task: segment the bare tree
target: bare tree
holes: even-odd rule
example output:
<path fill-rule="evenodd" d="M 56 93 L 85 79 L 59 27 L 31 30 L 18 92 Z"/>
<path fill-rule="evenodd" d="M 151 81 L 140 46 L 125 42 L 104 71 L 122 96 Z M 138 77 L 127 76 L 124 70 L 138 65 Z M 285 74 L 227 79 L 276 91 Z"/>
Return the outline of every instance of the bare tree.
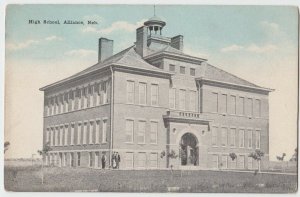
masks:
<path fill-rule="evenodd" d="M 41 150 L 36 151 L 42 156 L 42 184 L 44 184 L 44 162 L 45 156 L 47 156 L 49 151 L 51 151 L 51 149 L 49 145 L 49 143 L 45 144 L 42 150 Z"/>
<path fill-rule="evenodd" d="M 257 161 L 258 163 L 258 172 L 261 172 L 261 160 L 264 155 L 264 152 L 263 152 L 259 150 L 255 150 L 255 152 L 249 154 L 248 157 L 250 157 Z"/>
<path fill-rule="evenodd" d="M 291 159 L 289 160 L 292 161 L 296 161 L 297 163 L 298 157 L 298 148 L 295 148 L 294 152 L 295 151 Z"/>

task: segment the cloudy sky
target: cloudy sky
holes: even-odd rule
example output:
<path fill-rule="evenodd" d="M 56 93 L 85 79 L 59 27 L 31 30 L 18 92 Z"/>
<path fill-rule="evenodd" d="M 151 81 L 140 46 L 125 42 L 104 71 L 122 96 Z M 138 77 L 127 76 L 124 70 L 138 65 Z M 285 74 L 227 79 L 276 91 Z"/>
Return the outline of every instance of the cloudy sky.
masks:
<path fill-rule="evenodd" d="M 42 147 L 42 128 L 43 92 L 37 90 L 41 87 L 71 75 L 96 63 L 97 57 L 98 38 L 105 37 L 114 40 L 114 53 L 132 45 L 135 41 L 135 31 L 144 21 L 153 16 L 153 6 L 129 6 L 79 5 L 75 6 L 65 5 L 29 5 L 19 6 L 9 5 L 6 11 L 6 55 L 5 70 L 6 74 L 5 111 L 5 140 L 10 141 L 11 146 L 5 157 L 29 157 Z M 289 158 L 297 145 L 297 50 L 297 20 L 298 15 L 296 7 L 248 6 L 166 6 L 158 5 L 155 13 L 168 23 L 162 32 L 166 36 L 174 36 L 180 34 L 184 36 L 184 51 L 191 55 L 207 58 L 208 62 L 223 69 L 259 85 L 276 89 L 270 95 L 270 157 L 273 161 L 276 156 L 286 152 Z M 60 20 L 61 25 L 28 25 L 28 20 Z M 81 20 L 85 22 L 92 20 L 98 21 L 98 25 L 63 25 L 63 20 Z"/>

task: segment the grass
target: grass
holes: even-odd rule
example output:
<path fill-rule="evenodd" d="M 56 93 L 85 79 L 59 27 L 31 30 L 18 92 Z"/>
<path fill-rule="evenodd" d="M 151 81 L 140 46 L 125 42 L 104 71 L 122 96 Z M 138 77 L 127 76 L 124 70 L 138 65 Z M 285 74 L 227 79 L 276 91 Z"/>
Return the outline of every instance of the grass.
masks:
<path fill-rule="evenodd" d="M 45 168 L 45 182 L 43 186 L 41 183 L 41 170 L 40 166 L 29 166 L 25 167 L 19 166 L 5 166 L 4 180 L 5 184 L 5 189 L 9 191 L 52 191 L 63 192 L 76 191 L 127 192 L 166 192 L 170 191 L 183 192 L 228 192 L 232 193 L 236 192 L 265 193 L 291 193 L 297 191 L 297 176 L 293 175 L 285 175 L 263 174 L 254 175 L 254 173 L 215 171 L 183 171 L 183 177 L 179 171 L 173 171 L 173 173 L 169 170 L 133 170 L 129 171 L 115 170 L 103 170 L 83 168 L 59 168 L 55 167 L 49 168 Z"/>

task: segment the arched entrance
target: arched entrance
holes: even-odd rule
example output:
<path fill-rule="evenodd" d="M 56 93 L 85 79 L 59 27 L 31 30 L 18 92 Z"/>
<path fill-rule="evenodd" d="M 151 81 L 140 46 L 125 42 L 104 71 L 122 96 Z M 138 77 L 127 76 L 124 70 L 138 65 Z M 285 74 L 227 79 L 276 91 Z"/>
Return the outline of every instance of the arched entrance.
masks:
<path fill-rule="evenodd" d="M 191 133 L 185 133 L 181 138 L 180 142 L 179 146 L 180 144 L 181 165 L 186 166 L 195 166 L 199 165 L 199 156 L 198 141 L 197 137 Z"/>

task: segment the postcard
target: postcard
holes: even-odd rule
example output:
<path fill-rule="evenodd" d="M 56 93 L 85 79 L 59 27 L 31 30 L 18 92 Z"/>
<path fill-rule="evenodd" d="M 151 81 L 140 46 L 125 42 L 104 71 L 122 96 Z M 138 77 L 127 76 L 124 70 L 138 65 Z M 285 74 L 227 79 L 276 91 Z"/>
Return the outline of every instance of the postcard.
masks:
<path fill-rule="evenodd" d="M 23 192 L 122 192 L 247 193 L 297 193 L 298 177 L 297 169 L 298 153 L 297 143 L 298 83 L 298 8 L 291 6 L 152 5 L 60 4 L 10 4 L 6 6 L 5 31 L 5 107 L 4 182 L 6 191 Z"/>

